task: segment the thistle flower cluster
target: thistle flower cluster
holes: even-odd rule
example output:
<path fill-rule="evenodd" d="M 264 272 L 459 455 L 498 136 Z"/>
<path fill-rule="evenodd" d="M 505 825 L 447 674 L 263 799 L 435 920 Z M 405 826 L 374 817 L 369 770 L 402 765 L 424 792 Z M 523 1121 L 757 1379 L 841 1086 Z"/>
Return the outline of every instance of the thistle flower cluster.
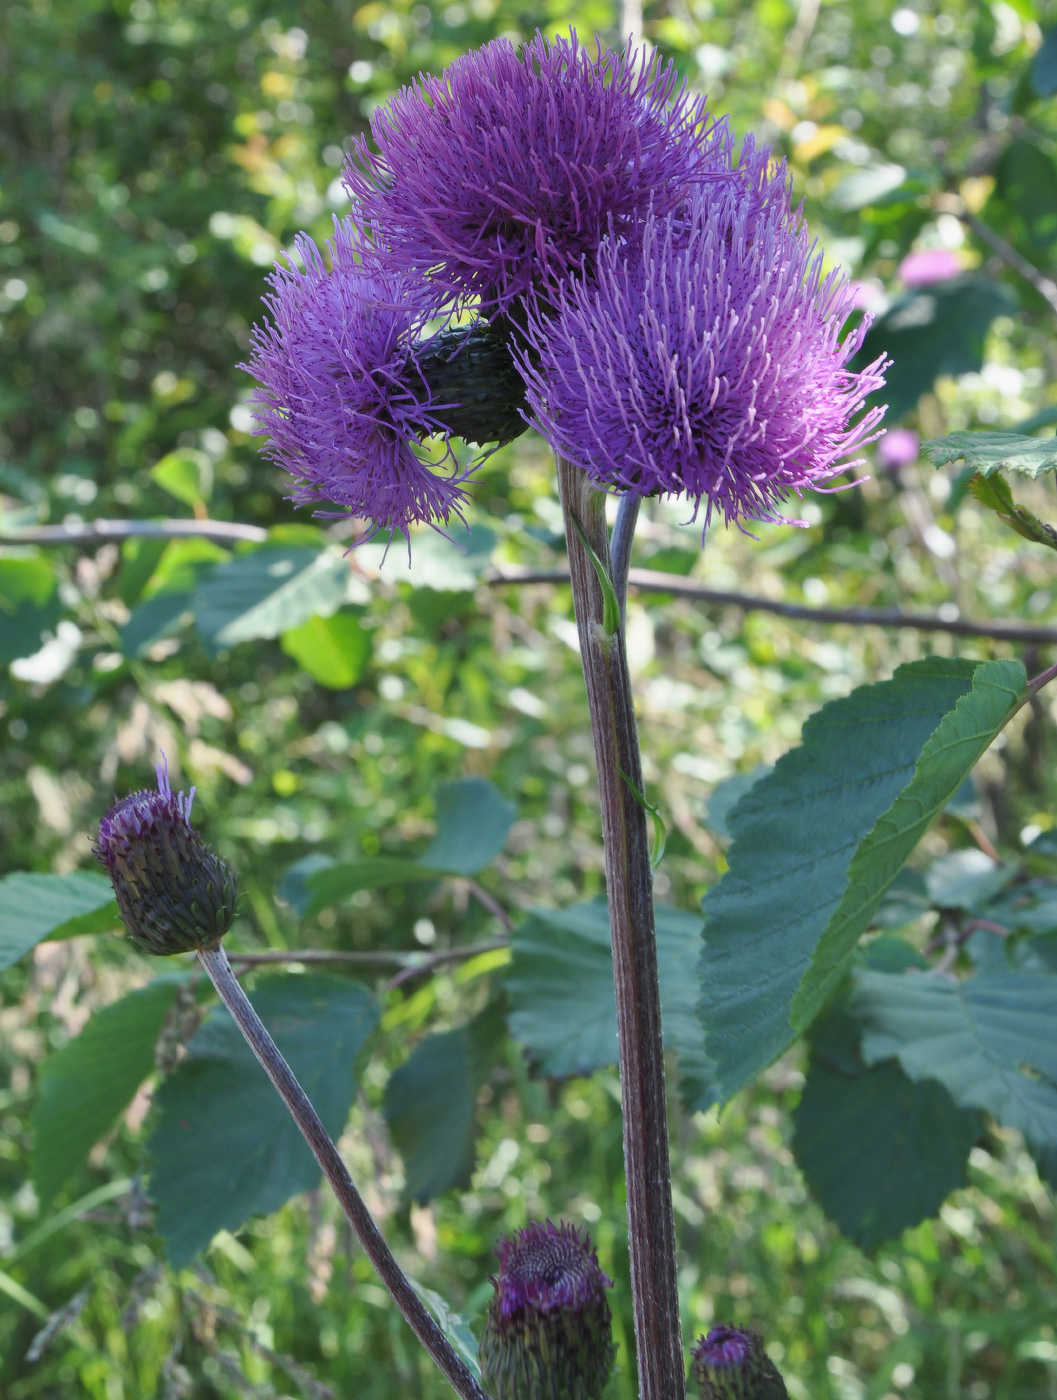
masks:
<path fill-rule="evenodd" d="M 165 762 L 157 768 L 158 790 L 142 789 L 119 800 L 101 821 L 94 851 L 111 880 L 122 919 L 132 942 L 147 955 L 166 956 L 201 949 L 217 943 L 231 927 L 238 901 L 237 881 L 232 871 L 204 842 L 189 822 L 195 790 L 173 796 Z"/>
<path fill-rule="evenodd" d="M 599 1400 L 610 1375 L 615 1354 L 611 1314 L 605 1291 L 613 1285 L 600 1267 L 588 1234 L 571 1225 L 548 1222 L 531 1224 L 500 1242 L 497 1252 L 500 1264 L 479 1350 L 483 1384 L 495 1400 Z"/>
<path fill-rule="evenodd" d="M 674 67 L 641 51 L 615 54 L 539 34 L 521 49 L 499 39 L 459 58 L 438 76 L 422 76 L 375 111 L 343 174 L 354 207 L 323 253 L 304 235 L 271 278 L 270 323 L 255 329 L 249 370 L 260 382 L 254 400 L 266 453 L 292 473 L 295 500 L 331 506 L 389 532 L 460 516 L 470 471 L 459 468 L 451 437 L 481 444 L 508 440 L 532 422 L 561 453 L 610 491 L 682 496 L 729 521 L 780 518 L 784 498 L 834 477 L 876 432 L 881 410 L 865 405 L 882 383 L 880 361 L 859 373 L 848 369 L 866 328 L 841 336 L 854 299 L 840 275 L 825 276 L 799 213 L 792 209 L 787 172 L 749 142 L 737 156 L 730 128 L 678 82 Z"/>
<path fill-rule="evenodd" d="M 783 1379 L 764 1349 L 761 1338 L 752 1330 L 721 1324 L 713 1328 L 696 1343 L 692 1351 L 691 1376 L 698 1388 L 700 1400 L 788 1400 L 788 1392 Z"/>

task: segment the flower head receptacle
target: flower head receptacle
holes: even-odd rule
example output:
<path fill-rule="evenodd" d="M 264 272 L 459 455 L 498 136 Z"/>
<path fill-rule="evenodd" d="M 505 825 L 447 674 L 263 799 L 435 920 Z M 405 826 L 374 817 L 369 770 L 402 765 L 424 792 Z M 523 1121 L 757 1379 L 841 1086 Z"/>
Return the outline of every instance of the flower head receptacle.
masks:
<path fill-rule="evenodd" d="M 237 908 L 238 890 L 234 873 L 204 842 L 189 822 L 194 793 L 173 795 L 165 764 L 158 768 L 158 789 L 139 790 L 118 801 L 101 821 L 94 851 L 112 881 L 122 920 L 133 943 L 146 954 L 165 956 L 206 948 L 218 942 L 230 928 Z"/>
<path fill-rule="evenodd" d="M 725 1325 L 713 1328 L 694 1345 L 692 1353 L 691 1379 L 697 1386 L 701 1400 L 788 1400 L 788 1392 L 783 1379 L 764 1349 L 760 1335 L 748 1329 Z"/>
<path fill-rule="evenodd" d="M 601 1269 L 587 1233 L 571 1225 L 548 1222 L 531 1224 L 501 1242 L 497 1251 L 500 1265 L 479 1351 L 483 1384 L 494 1400 L 599 1400 L 611 1373 L 614 1357 L 611 1313 L 605 1291 L 613 1285 Z"/>

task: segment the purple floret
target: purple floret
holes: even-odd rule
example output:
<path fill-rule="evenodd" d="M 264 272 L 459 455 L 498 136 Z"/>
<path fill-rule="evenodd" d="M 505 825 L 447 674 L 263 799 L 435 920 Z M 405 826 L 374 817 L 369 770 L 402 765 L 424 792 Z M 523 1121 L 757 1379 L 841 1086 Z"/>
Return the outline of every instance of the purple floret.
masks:
<path fill-rule="evenodd" d="M 856 374 L 846 367 L 861 344 L 868 321 L 840 339 L 854 294 L 839 272 L 823 277 L 822 262 L 797 211 L 791 210 L 786 172 L 748 142 L 731 180 L 694 190 L 675 217 L 648 215 L 640 242 L 630 247 L 618 237 L 606 238 L 591 275 L 561 289 L 556 312 L 539 306 L 528 330 L 532 351 L 520 357 L 534 422 L 560 453 L 612 490 L 688 497 L 728 521 L 785 519 L 778 508 L 789 493 L 816 486 L 856 463 L 846 459 L 873 438 L 884 409 L 875 406 L 854 421 L 868 395 L 882 386 L 883 357 Z"/>
<path fill-rule="evenodd" d="M 561 278 L 593 258 L 607 228 L 631 229 L 650 206 L 661 216 L 676 206 L 693 185 L 725 176 L 731 139 L 728 127 L 709 116 L 704 100 L 685 91 L 672 64 L 645 55 L 587 52 L 575 37 L 548 39 L 539 34 L 519 51 L 504 38 L 457 58 L 440 76 L 422 76 L 371 115 L 375 155 L 362 138 L 345 170 L 345 183 L 391 267 L 430 275 L 435 286 L 454 297 L 477 297 L 485 314 L 508 310 L 516 300 Z"/>
<path fill-rule="evenodd" d="M 494 1280 L 500 1318 L 505 1322 L 518 1318 L 527 1312 L 538 1314 L 569 1308 L 578 1310 L 601 1301 L 612 1283 L 599 1266 L 596 1253 L 586 1232 L 566 1223 L 556 1225 L 549 1220 L 544 1223 L 535 1222 L 501 1240 L 496 1250 L 500 1266 L 498 1278 Z"/>
<path fill-rule="evenodd" d="M 252 396 L 259 432 L 270 439 L 262 452 L 288 471 L 296 482 L 292 498 L 299 503 L 322 502 L 341 508 L 333 513 L 367 519 L 375 530 L 404 531 L 414 522 L 446 522 L 459 513 L 465 496 L 446 432 L 424 379 L 415 369 L 413 350 L 435 309 L 426 288 L 379 270 L 351 221 L 335 222 L 335 238 L 327 242 L 332 266 L 329 271 L 316 244 L 305 234 L 294 243 L 303 270 L 290 261 L 277 267 L 270 277 L 272 293 L 264 299 L 273 319 L 252 331 L 253 355 L 246 368 L 261 384 Z"/>
<path fill-rule="evenodd" d="M 713 1368 L 741 1366 L 753 1352 L 756 1336 L 751 1331 L 733 1326 L 720 1325 L 714 1327 L 694 1347 L 693 1354 L 696 1359 Z"/>

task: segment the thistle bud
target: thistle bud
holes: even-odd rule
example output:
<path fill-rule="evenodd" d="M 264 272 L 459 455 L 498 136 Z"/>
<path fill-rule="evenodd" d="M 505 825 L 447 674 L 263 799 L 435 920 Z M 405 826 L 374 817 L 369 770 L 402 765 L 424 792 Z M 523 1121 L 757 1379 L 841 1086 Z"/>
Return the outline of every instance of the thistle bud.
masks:
<path fill-rule="evenodd" d="M 414 367 L 429 388 L 431 400 L 437 407 L 434 412 L 451 434 L 472 443 L 509 442 L 527 430 L 528 424 L 520 412 L 525 402 L 525 388 L 509 350 L 507 338 L 498 327 L 480 319 L 470 327 L 458 326 L 440 331 L 426 342 L 415 358 Z"/>
<path fill-rule="evenodd" d="M 605 1291 L 613 1282 L 603 1273 L 587 1232 L 568 1224 L 534 1223 L 502 1240 L 497 1250 L 500 1266 L 498 1278 L 492 1279 L 495 1292 L 489 1307 L 479 1353 L 484 1386 L 495 1400 L 599 1400 L 611 1372 L 614 1356 L 611 1314 Z"/>
<path fill-rule="evenodd" d="M 712 1328 L 707 1335 L 699 1339 L 693 1349 L 691 1375 L 698 1388 L 701 1400 L 788 1400 L 788 1393 L 783 1379 L 764 1349 L 760 1335 L 748 1329 L 722 1325 Z"/>
<path fill-rule="evenodd" d="M 157 768 L 158 790 L 139 790 L 118 801 L 101 822 L 94 851 L 112 881 L 122 919 L 132 941 L 145 953 L 164 956 L 200 949 L 217 943 L 230 928 L 236 909 L 238 895 L 236 877 L 229 867 L 206 846 L 189 822 L 194 793 L 172 795 L 165 763 Z"/>

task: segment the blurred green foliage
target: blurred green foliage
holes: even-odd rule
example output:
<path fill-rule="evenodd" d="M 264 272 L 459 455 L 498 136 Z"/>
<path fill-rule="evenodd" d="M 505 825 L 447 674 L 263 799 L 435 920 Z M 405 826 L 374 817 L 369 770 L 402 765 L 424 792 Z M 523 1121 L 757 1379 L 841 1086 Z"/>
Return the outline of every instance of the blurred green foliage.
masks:
<path fill-rule="evenodd" d="M 425 583 L 365 550 L 321 611 L 236 641 L 182 619 L 254 558 L 206 540 L 141 540 L 97 549 L 0 550 L 0 873 L 92 869 L 88 837 L 113 794 L 148 782 L 158 748 L 194 784 L 206 835 L 241 872 L 245 897 L 231 945 L 245 949 L 423 950 L 490 938 L 499 926 L 464 880 L 366 888 L 313 914 L 280 874 L 308 856 L 351 862 L 424 851 L 442 781 L 487 775 L 518 811 L 506 850 L 480 878 L 489 896 L 511 911 L 595 897 L 603 884 L 590 740 L 567 590 L 479 583 L 491 545 Z M 250 438 L 243 359 L 268 268 L 300 227 L 322 237 L 345 204 L 338 177 L 346 145 L 392 88 L 492 37 L 567 28 L 616 43 L 621 23 L 610 5 L 309 1 L 33 0 L 0 10 L 0 488 L 4 531 L 63 520 L 201 513 L 270 530 L 269 550 L 334 550 L 349 536 L 295 512 Z M 926 435 L 1047 418 L 1057 400 L 1053 309 L 961 217 L 978 217 L 1049 277 L 1057 271 L 1053 13 L 1030 3 L 660 0 L 646 7 L 645 33 L 738 124 L 785 153 L 828 258 L 857 276 L 880 311 L 906 293 L 897 271 L 910 250 L 949 248 L 993 301 L 993 317 L 967 298 L 978 344 L 960 345 L 961 323 L 940 327 L 962 355 L 936 379 L 912 333 L 900 369 L 907 423 Z M 332 1200 L 316 1192 L 215 1241 L 198 1266 L 168 1273 L 138 1172 L 154 1118 L 143 1095 L 46 1208 L 29 1181 L 42 1062 L 152 970 L 120 939 L 90 936 L 42 946 L 4 975 L 0 1019 L 0 1391 L 7 1400 L 268 1395 L 442 1396 L 446 1391 L 346 1236 Z M 839 1236 L 809 1197 L 789 1147 L 807 1061 L 797 1049 L 722 1115 L 672 1113 L 686 1331 L 727 1319 L 761 1326 L 797 1400 L 1052 1400 L 1057 1394 L 1057 1239 L 1052 1201 L 1015 1133 L 999 1129 L 971 1153 L 969 1183 L 930 1221 L 868 1258 Z M 561 1084 L 533 1079 L 514 1045 L 471 1076 L 479 1135 L 470 1182 L 421 1207 L 404 1198 L 407 1173 L 382 1117 L 391 1070 L 403 1065 L 406 1090 L 423 1037 L 481 1023 L 496 979 L 488 960 L 394 985 L 362 968 L 386 1007 L 342 1146 L 408 1269 L 472 1319 L 482 1311 L 495 1236 L 533 1217 L 565 1215 L 590 1227 L 616 1286 L 620 1400 L 633 1396 L 617 1082 L 611 1070 Z M 629 603 L 629 643 L 639 696 L 648 788 L 670 828 L 658 897 L 690 911 L 726 861 L 703 813 L 717 782 L 780 756 L 818 705 L 929 651 L 952 652 L 946 637 L 802 624 L 654 596 Z M 700 538 L 678 506 L 647 504 L 635 562 L 809 603 L 897 605 L 1046 620 L 1057 611 L 1051 563 L 943 475 L 913 463 L 896 475 L 871 464 L 869 482 L 805 504 L 806 525 Z M 543 443 L 529 435 L 491 457 L 475 478 L 472 522 L 494 532 L 494 561 L 552 568 L 560 559 L 560 515 Z M 1052 716 L 1043 696 L 980 765 L 981 822 L 1005 854 L 1054 821 Z M 952 813 L 926 841 L 927 858 L 972 843 L 968 823 Z M 1043 520 L 1054 518 L 1052 482 L 1015 486 Z M 53 1340 L 25 1359 L 45 1317 L 70 1306 Z M 193 1031 L 197 1008 L 184 1000 L 169 1050 Z M 960 641 L 963 656 L 1008 656 L 1009 646 Z"/>

